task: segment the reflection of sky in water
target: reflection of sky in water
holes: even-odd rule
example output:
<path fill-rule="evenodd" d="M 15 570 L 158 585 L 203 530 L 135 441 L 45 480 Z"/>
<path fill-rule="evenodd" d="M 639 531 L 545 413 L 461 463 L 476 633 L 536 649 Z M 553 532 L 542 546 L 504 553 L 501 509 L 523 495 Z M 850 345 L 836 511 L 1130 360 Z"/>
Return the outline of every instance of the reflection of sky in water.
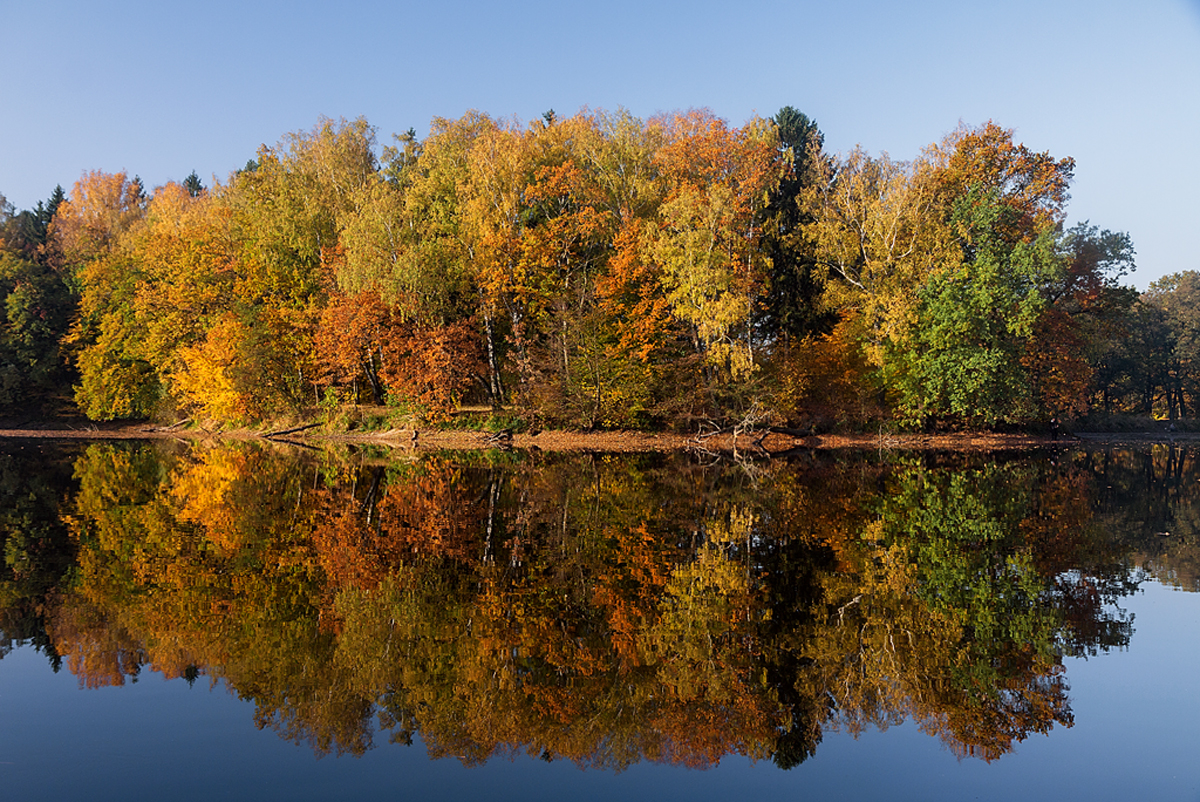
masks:
<path fill-rule="evenodd" d="M 66 670 L 52 675 L 43 656 L 22 647 L 0 661 L 0 785 L 9 799 L 333 799 L 368 794 L 404 799 L 477 799 L 500 800 L 648 798 L 728 799 L 783 798 L 976 799 L 1057 798 L 1070 799 L 1195 798 L 1200 789 L 1200 768 L 1195 759 L 1200 737 L 1200 700 L 1196 681 L 1200 652 L 1200 594 L 1184 593 L 1147 581 L 1142 592 L 1120 603 L 1136 616 L 1130 650 L 1065 661 L 1076 725 L 1029 738 L 996 763 L 957 758 L 912 724 L 862 735 L 857 741 L 828 731 L 813 758 L 790 772 L 732 757 L 708 772 L 640 764 L 619 775 L 579 771 L 567 762 L 548 764 L 534 759 L 494 760 L 482 768 L 464 769 L 456 760 L 427 761 L 423 747 L 380 745 L 361 758 L 313 758 L 311 751 L 254 728 L 251 707 L 219 689 L 211 694 L 203 677 L 193 687 L 147 672 L 132 686 L 84 691 Z"/>

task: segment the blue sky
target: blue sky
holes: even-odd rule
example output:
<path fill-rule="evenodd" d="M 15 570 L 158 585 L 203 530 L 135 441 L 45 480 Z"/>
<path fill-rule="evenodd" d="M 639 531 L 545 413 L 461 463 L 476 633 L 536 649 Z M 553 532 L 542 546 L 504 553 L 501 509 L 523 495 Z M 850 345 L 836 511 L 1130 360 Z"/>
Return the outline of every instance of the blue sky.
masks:
<path fill-rule="evenodd" d="M 0 8 L 0 190 L 18 209 L 32 207 L 60 183 L 67 189 L 86 169 L 129 170 L 153 187 L 196 170 L 207 184 L 246 163 L 261 143 L 274 144 L 287 132 L 309 129 L 322 117 L 364 117 L 378 129 L 381 143 L 412 126 L 423 136 L 433 116 L 458 117 L 471 108 L 528 121 L 550 108 L 567 115 L 581 108 L 625 108 L 640 117 L 675 109 L 707 106 L 734 124 L 793 105 L 817 120 L 833 153 L 858 145 L 907 159 L 957 126 L 995 120 L 1031 148 L 1078 161 L 1069 218 L 1131 233 L 1138 252 L 1138 271 L 1129 279 L 1140 288 L 1164 274 L 1200 267 L 1191 244 L 1200 171 L 1200 0 L 1009 0 L 993 3 L 771 0 L 573 3 L 554 2 L 289 2 L 212 0 L 205 3 L 4 0 Z"/>

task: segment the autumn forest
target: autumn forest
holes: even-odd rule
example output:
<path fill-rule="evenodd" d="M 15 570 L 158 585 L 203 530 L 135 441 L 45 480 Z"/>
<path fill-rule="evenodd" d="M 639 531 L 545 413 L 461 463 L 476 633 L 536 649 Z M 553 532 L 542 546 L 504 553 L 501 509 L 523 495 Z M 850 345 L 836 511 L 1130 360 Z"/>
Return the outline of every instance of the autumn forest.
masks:
<path fill-rule="evenodd" d="M 1200 404 L 1198 273 L 1176 273 L 1141 293 L 1121 282 L 1135 266 L 1128 235 L 1066 220 L 1074 160 L 1031 151 L 996 123 L 960 127 L 907 162 L 864 152 L 828 154 L 815 121 L 790 107 L 737 128 L 702 109 L 639 120 L 624 112 L 586 111 L 520 123 L 471 112 L 458 119 L 435 119 L 423 141 L 411 131 L 382 146 L 366 120 L 326 121 L 261 149 L 240 169 L 209 187 L 196 175 L 150 190 L 135 175 L 91 172 L 28 211 L 0 201 L 0 403 L 10 410 L 76 408 L 91 419 L 188 418 L 234 423 L 357 404 L 402 407 L 424 422 L 442 422 L 464 403 L 511 410 L 527 422 L 573 428 L 691 428 L 699 421 L 760 420 L 795 426 L 858 428 L 882 422 L 913 428 L 1032 426 L 1091 415 L 1191 416 Z"/>

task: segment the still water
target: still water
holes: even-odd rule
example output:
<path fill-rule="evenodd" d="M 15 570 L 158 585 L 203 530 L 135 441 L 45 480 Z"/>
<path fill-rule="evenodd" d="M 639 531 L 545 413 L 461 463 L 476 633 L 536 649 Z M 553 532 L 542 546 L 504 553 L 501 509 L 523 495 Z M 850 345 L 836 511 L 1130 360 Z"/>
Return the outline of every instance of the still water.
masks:
<path fill-rule="evenodd" d="M 1181 448 L 1045 453 L 985 460 L 942 454 L 822 454 L 771 464 L 708 463 L 685 456 L 462 454 L 399 460 L 368 452 L 308 453 L 256 446 L 97 444 L 76 448 L 16 444 L 0 455 L 4 565 L 0 572 L 0 784 L 7 798 L 330 799 L 370 793 L 411 799 L 818 798 L 950 799 L 1200 797 L 1200 702 L 1195 671 L 1200 655 L 1200 476 L 1195 453 Z"/>

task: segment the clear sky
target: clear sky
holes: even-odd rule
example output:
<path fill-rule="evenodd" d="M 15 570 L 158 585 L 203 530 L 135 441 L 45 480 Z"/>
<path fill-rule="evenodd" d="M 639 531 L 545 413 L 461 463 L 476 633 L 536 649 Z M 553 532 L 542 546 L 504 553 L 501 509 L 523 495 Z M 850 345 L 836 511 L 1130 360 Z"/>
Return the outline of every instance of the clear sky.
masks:
<path fill-rule="evenodd" d="M 957 0 L 726 0 L 619 0 L 590 4 L 533 0 L 416 2 L 219 0 L 183 4 L 162 0 L 0 0 L 0 190 L 18 209 L 31 208 L 61 183 L 67 191 L 85 170 L 130 171 L 151 187 L 198 172 L 207 185 L 246 163 L 260 143 L 275 144 L 288 132 L 311 129 L 321 117 L 367 118 L 383 141 L 411 127 L 424 136 L 433 116 L 457 118 L 470 108 L 527 121 L 550 109 L 566 115 L 583 108 L 624 108 L 641 117 L 675 109 L 707 106 L 735 125 L 791 104 L 817 120 L 833 153 L 858 145 L 905 160 L 958 126 L 995 120 L 1032 149 L 1077 159 L 1069 219 L 1131 233 L 1138 253 L 1137 287 L 1175 271 L 1200 268 L 1194 249 L 1200 172 L 1200 0 L 995 0 L 986 3 Z"/>

